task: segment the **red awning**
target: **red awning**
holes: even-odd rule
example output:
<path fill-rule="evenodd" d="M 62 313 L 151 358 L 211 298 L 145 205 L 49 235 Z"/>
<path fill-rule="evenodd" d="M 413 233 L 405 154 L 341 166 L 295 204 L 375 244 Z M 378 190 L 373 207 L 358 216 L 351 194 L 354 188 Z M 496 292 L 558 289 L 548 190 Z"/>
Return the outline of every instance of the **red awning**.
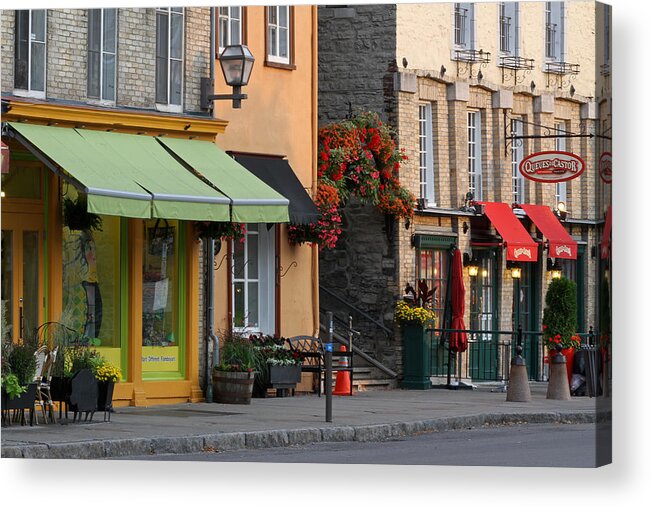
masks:
<path fill-rule="evenodd" d="M 521 207 L 527 214 L 547 240 L 549 244 L 549 256 L 553 258 L 570 259 L 576 259 L 578 250 L 577 245 L 548 206 L 526 204 L 522 204 Z"/>
<path fill-rule="evenodd" d="M 609 206 L 607 212 L 601 242 L 601 259 L 607 259 L 610 254 L 610 242 L 612 222 L 612 213 L 611 206 Z"/>
<path fill-rule="evenodd" d="M 505 203 L 491 202 L 480 202 L 485 208 L 485 213 L 488 217 L 504 241 L 507 252 L 507 260 L 512 261 L 537 262 L 538 254 L 538 246 L 513 212 L 511 206 Z"/>

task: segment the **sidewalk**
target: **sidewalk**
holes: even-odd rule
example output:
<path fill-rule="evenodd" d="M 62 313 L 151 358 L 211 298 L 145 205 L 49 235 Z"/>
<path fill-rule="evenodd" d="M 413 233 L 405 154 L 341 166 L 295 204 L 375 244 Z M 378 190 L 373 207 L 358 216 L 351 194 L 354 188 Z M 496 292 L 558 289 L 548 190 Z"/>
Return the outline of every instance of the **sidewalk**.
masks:
<path fill-rule="evenodd" d="M 297 395 L 293 397 L 253 399 L 250 405 L 232 405 L 208 403 L 116 408 L 109 422 L 103 422 L 103 413 L 96 413 L 92 423 L 72 423 L 72 417 L 45 426 L 39 416 L 39 424 L 32 427 L 14 424 L 1 430 L 1 458 L 65 458 L 98 459 L 111 457 L 200 452 L 204 450 L 227 450 L 294 445 L 323 441 L 369 441 L 409 435 L 427 431 L 441 431 L 490 425 L 528 423 L 587 423 L 610 418 L 610 399 L 578 397 L 568 401 L 546 400 L 547 383 L 532 383 L 532 401 L 526 403 L 506 402 L 506 393 L 498 391 L 494 385 L 481 385 L 475 390 L 434 389 L 426 391 L 392 390 L 356 393 L 353 397 L 333 396 L 332 423 L 325 422 L 325 396 Z"/>

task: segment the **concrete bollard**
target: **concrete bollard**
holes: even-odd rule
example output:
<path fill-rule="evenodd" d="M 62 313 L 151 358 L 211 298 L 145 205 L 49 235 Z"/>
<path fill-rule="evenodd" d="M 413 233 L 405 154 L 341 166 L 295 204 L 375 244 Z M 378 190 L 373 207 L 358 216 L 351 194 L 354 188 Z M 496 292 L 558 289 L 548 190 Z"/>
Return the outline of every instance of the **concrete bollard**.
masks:
<path fill-rule="evenodd" d="M 550 365 L 550 376 L 546 398 L 556 400 L 570 400 L 571 398 L 567 374 L 566 359 L 559 351 L 556 355 L 551 358 Z"/>
<path fill-rule="evenodd" d="M 527 402 L 531 401 L 531 395 L 526 366 L 526 362 L 522 356 L 522 347 L 518 346 L 516 349 L 516 356 L 512 358 L 510 365 L 509 381 L 507 391 L 506 401 L 517 402 Z"/>

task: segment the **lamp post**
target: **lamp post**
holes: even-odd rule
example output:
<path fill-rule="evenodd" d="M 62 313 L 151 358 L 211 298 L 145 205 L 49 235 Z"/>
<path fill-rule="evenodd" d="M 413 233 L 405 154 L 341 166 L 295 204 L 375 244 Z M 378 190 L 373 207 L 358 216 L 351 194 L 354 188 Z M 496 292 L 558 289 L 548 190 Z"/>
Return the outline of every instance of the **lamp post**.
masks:
<path fill-rule="evenodd" d="M 249 49 L 246 45 L 231 45 L 225 47 L 221 54 L 219 59 L 226 84 L 233 88 L 233 94 L 224 94 L 210 95 L 207 97 L 209 101 L 216 100 L 232 100 L 232 108 L 241 108 L 241 101 L 247 98 L 246 94 L 241 93 L 242 87 L 247 85 L 250 77 L 255 59 Z"/>

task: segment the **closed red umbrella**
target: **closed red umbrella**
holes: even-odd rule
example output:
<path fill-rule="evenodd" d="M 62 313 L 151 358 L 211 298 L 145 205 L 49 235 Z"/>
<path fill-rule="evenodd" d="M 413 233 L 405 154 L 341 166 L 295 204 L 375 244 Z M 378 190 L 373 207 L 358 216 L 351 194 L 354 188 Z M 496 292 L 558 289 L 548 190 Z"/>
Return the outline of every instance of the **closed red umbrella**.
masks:
<path fill-rule="evenodd" d="M 450 333 L 449 343 L 451 352 L 464 352 L 468 346 L 467 335 L 465 331 L 464 317 L 465 307 L 465 289 L 463 279 L 463 273 L 462 256 L 461 252 L 458 248 L 454 254 L 452 266 L 451 293 L 451 304 L 452 314 L 451 329 L 464 330 Z"/>

